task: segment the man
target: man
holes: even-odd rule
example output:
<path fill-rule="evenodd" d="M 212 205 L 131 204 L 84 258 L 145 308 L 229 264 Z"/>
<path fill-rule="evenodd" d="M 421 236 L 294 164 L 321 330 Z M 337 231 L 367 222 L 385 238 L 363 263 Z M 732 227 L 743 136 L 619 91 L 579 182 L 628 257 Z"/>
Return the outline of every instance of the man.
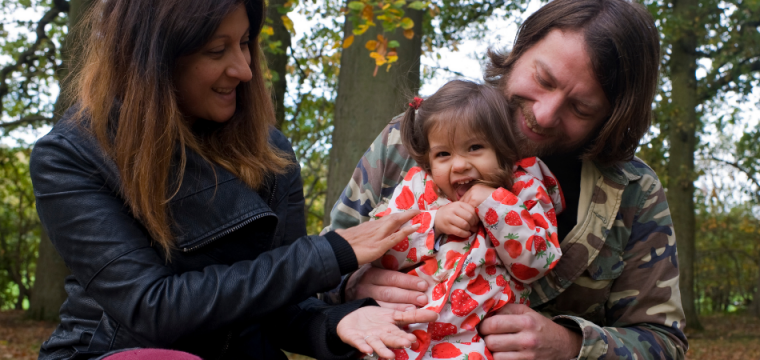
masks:
<path fill-rule="evenodd" d="M 567 210 L 557 217 L 563 257 L 548 276 L 532 284 L 530 307 L 513 303 L 503 308 L 499 314 L 481 322 L 479 329 L 495 359 L 584 359 L 683 358 L 688 345 L 683 332 L 684 318 L 678 285 L 678 271 L 672 222 L 662 186 L 653 171 L 633 154 L 650 125 L 651 107 L 657 84 L 659 59 L 659 38 L 652 18 L 642 6 L 621 0 L 555 0 L 540 9 L 523 23 L 511 53 L 491 52 L 485 80 L 501 89 L 513 108 L 511 120 L 527 154 L 540 156 L 555 174 L 567 200 Z M 381 133 L 359 163 L 353 177 L 331 212 L 331 228 L 346 228 L 367 220 L 371 211 L 387 198 L 408 169 L 414 165 L 398 139 L 398 117 Z M 343 301 L 370 296 L 385 306 L 401 308 L 425 305 L 427 284 L 403 273 L 367 268 L 350 276 L 339 291 Z"/>

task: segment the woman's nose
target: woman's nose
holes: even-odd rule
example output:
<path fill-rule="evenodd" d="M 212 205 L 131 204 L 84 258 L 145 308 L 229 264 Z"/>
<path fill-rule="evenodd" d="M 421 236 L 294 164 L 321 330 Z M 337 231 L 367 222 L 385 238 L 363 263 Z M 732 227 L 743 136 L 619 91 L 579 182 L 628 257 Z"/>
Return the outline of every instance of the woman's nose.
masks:
<path fill-rule="evenodd" d="M 250 67 L 250 53 L 247 47 L 242 48 L 234 53 L 233 58 L 231 62 L 228 66 L 226 70 L 226 74 L 231 77 L 237 79 L 242 82 L 246 82 L 252 80 L 252 73 Z"/>
<path fill-rule="evenodd" d="M 538 125 L 542 128 L 553 128 L 558 126 L 560 122 L 560 112 L 563 101 L 563 96 L 560 94 L 547 94 L 533 104 L 533 114 Z"/>

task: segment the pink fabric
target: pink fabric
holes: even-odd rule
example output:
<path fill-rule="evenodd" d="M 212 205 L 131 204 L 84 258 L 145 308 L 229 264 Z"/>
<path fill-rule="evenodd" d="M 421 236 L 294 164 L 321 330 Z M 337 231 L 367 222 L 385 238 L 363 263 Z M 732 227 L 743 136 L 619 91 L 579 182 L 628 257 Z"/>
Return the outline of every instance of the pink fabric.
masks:
<path fill-rule="evenodd" d="M 155 359 L 168 360 L 202 360 L 200 357 L 187 353 L 179 351 L 160 349 L 136 349 L 121 352 L 106 357 L 105 360 L 151 360 Z"/>

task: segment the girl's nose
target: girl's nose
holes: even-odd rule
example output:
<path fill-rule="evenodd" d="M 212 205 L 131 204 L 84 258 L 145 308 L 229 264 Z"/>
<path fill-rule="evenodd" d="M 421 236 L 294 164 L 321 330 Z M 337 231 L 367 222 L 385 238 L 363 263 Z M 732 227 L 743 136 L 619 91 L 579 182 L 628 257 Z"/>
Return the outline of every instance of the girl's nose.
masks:
<path fill-rule="evenodd" d="M 465 158 L 461 156 L 456 156 L 455 154 L 452 164 L 452 171 L 457 172 L 462 172 L 467 170 L 471 167 L 469 161 Z"/>

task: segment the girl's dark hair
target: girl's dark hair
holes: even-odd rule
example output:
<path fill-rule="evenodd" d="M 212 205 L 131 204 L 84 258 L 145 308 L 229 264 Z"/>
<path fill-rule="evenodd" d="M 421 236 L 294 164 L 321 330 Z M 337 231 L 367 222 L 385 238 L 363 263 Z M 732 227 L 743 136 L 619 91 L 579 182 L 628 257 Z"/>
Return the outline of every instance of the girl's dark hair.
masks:
<path fill-rule="evenodd" d="M 166 258 L 170 259 L 175 239 L 167 204 L 180 187 L 186 163 L 186 147 L 234 174 L 252 188 L 260 188 L 268 173 L 282 173 L 293 162 L 288 156 L 268 143 L 269 133 L 275 122 L 273 106 L 262 73 L 262 58 L 258 45 L 258 36 L 264 21 L 264 1 L 257 0 L 100 0 L 95 2 L 77 31 L 88 38 L 82 45 L 83 60 L 75 79 L 74 95 L 80 106 L 79 121 L 92 132 L 102 147 L 120 170 L 122 195 L 134 216 L 142 222 L 152 238 L 164 250 Z M 237 108 L 231 119 L 210 134 L 196 135 L 179 109 L 175 84 L 175 70 L 178 58 L 198 51 L 209 41 L 226 16 L 242 4 L 245 8 L 250 24 L 250 50 L 252 80 L 236 86 Z M 171 178 L 170 170 L 176 149 L 179 149 L 178 178 Z"/>
<path fill-rule="evenodd" d="M 449 134 L 452 139 L 457 135 L 455 130 L 464 128 L 482 137 L 495 151 L 500 167 L 491 174 L 493 181 L 484 182 L 493 187 L 512 188 L 512 165 L 521 157 L 510 123 L 510 111 L 506 100 L 500 91 L 490 86 L 462 80 L 454 80 L 447 83 L 434 94 L 422 102 L 417 111 L 410 106 L 403 115 L 401 126 L 401 135 L 402 141 L 410 155 L 426 172 L 431 173 L 428 136 L 429 132 L 439 126 L 449 129 Z"/>
<path fill-rule="evenodd" d="M 651 108 L 656 91 L 659 72 L 660 56 L 659 36 L 651 14 L 640 4 L 623 0 L 555 0 L 542 7 L 528 18 L 521 26 L 511 51 L 488 51 L 490 60 L 485 72 L 485 81 L 504 90 L 514 65 L 522 55 L 554 29 L 582 32 L 585 40 L 585 48 L 591 60 L 591 66 L 612 108 L 612 112 L 588 147 L 583 157 L 595 161 L 604 166 L 630 160 L 634 155 L 640 140 L 649 129 L 652 115 Z"/>

